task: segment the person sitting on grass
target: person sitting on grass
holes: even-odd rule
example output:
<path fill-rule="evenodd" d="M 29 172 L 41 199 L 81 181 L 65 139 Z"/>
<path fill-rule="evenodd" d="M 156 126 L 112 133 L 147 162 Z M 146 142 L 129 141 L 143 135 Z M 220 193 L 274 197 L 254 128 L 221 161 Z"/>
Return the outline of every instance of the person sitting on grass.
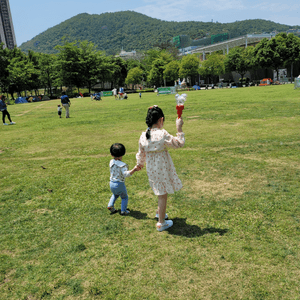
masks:
<path fill-rule="evenodd" d="M 110 162 L 109 167 L 110 165 L 110 188 L 112 193 L 113 193 L 108 204 L 108 210 L 110 210 L 111 214 L 116 213 L 117 211 L 114 206 L 117 199 L 121 196 L 121 215 L 128 215 L 131 211 L 127 208 L 128 202 L 128 195 L 127 190 L 125 184 L 125 178 L 130 176 L 137 171 L 141 169 L 136 165 L 132 170 L 128 171 L 128 165 L 121 160 L 125 154 L 126 150 L 124 145 L 120 143 L 114 143 L 110 148 L 110 152 L 113 158 Z"/>
<path fill-rule="evenodd" d="M 5 117 L 7 116 L 9 120 L 11 125 L 15 124 L 16 123 L 12 121 L 9 113 L 7 110 L 7 106 L 5 102 L 5 97 L 6 96 L 2 95 L 0 97 L 0 110 L 2 111 L 2 115 L 3 125 L 7 125 L 9 124 L 5 123 Z"/>

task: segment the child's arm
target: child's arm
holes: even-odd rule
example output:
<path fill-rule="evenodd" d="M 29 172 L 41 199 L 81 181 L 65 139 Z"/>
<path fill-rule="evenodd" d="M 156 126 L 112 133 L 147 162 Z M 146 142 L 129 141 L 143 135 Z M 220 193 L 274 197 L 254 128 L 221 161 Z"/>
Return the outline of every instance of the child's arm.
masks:
<path fill-rule="evenodd" d="M 137 165 L 133 168 L 133 169 L 128 171 L 127 169 L 127 165 L 125 168 L 124 166 L 124 170 L 122 169 L 123 174 L 125 178 L 131 176 L 136 172 L 141 170 L 141 167 Z"/>
<path fill-rule="evenodd" d="M 184 125 L 182 118 L 177 118 L 176 121 L 176 125 L 177 131 L 178 133 L 182 133 L 183 132 L 182 129 L 183 123 Z"/>
<path fill-rule="evenodd" d="M 182 130 L 183 121 L 182 118 L 176 119 L 177 136 L 175 137 L 171 135 L 166 131 L 165 132 L 164 141 L 166 146 L 173 148 L 178 148 L 183 147 L 185 143 L 185 139 L 184 134 Z"/>
<path fill-rule="evenodd" d="M 136 153 L 137 165 L 138 167 L 143 168 L 144 165 L 146 160 L 146 152 L 145 152 L 143 147 L 140 141 L 139 143 L 139 150 L 137 154 Z"/>
<path fill-rule="evenodd" d="M 141 167 L 137 165 L 133 168 L 133 169 L 129 171 L 129 174 L 132 175 L 136 172 L 141 170 L 142 167 Z"/>

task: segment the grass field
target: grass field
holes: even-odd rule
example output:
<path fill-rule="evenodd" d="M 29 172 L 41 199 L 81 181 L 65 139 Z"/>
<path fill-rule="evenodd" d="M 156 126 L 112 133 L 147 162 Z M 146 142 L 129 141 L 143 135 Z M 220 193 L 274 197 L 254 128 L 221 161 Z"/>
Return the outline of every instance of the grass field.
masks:
<path fill-rule="evenodd" d="M 123 159 L 132 168 L 135 164 L 139 136 L 146 128 L 145 120 L 147 108 L 155 103 L 162 108 L 166 116 L 165 129 L 175 136 L 175 95 L 142 94 L 142 100 L 136 95 L 129 95 L 129 100 L 117 101 L 108 96 L 101 101 L 92 101 L 88 98 L 71 100 L 70 118 L 58 118 L 56 109 L 60 100 L 8 106 L 8 110 L 17 125 L 0 127 L 0 299 L 183 299 L 300 299 L 300 139 L 299 92 L 290 85 L 188 92 L 188 97 L 183 114 L 186 144 L 183 149 L 169 150 L 177 171 L 183 183 L 183 189 L 168 198 L 167 212 L 175 224 L 168 231 L 156 232 L 154 216 L 158 201 L 149 186 L 145 169 L 126 180 L 129 197 L 130 216 L 110 215 L 106 207 L 110 197 L 109 182 L 109 146 L 115 142 L 122 142 L 128 150 Z M 115 207 L 120 209 L 120 201 Z"/>

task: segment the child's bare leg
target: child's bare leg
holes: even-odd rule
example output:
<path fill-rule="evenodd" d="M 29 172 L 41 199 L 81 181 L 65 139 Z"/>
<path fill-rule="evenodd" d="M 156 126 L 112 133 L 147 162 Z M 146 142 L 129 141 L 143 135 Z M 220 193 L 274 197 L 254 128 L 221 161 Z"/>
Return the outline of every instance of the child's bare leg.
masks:
<path fill-rule="evenodd" d="M 158 209 L 159 219 L 159 223 L 164 223 L 165 219 L 165 217 L 167 201 L 168 194 L 164 194 L 166 195 L 159 195 L 158 198 Z"/>

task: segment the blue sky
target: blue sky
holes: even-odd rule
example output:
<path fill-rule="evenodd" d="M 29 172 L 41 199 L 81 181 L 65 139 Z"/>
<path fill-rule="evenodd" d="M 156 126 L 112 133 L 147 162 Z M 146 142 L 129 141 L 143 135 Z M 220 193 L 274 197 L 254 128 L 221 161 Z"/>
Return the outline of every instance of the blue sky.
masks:
<path fill-rule="evenodd" d="M 107 12 L 125 11 L 129 10 L 138 12 L 154 18 L 169 21 L 195 21 L 212 22 L 228 23 L 250 19 L 264 19 L 287 25 L 300 25 L 300 0 L 294 0 L 285 1 L 281 0 L 218 0 L 200 0 L 196 1 L 186 0 L 140 0 L 120 1 L 108 0 L 104 1 L 100 0 L 53 0 L 49 1 L 43 0 L 10 0 L 10 4 L 16 37 L 18 46 L 34 37 L 40 33 L 80 13 L 99 14 Z"/>

